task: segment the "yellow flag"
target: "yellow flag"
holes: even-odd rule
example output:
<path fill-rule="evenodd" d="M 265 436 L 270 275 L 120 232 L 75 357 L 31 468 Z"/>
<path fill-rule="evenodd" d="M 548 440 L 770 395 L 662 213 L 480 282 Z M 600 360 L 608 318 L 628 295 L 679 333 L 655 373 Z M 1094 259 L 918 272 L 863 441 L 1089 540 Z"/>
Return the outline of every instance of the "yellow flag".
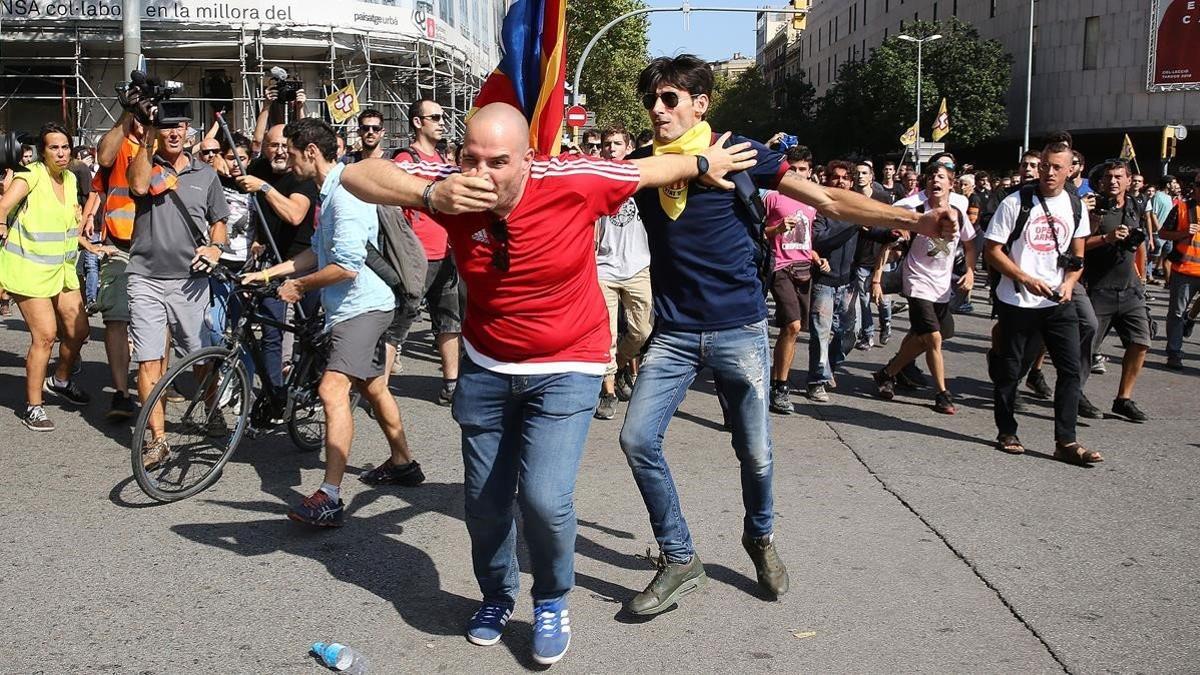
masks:
<path fill-rule="evenodd" d="M 915 123 L 905 131 L 900 137 L 900 142 L 902 146 L 909 146 L 915 144 L 918 138 L 918 131 L 917 124 Z"/>
<path fill-rule="evenodd" d="M 937 142 L 951 131 L 951 127 L 947 107 L 947 102 L 945 98 L 942 98 L 938 114 L 934 122 L 931 136 L 933 141 Z"/>
<path fill-rule="evenodd" d="M 350 82 L 347 86 L 332 93 L 326 99 L 330 114 L 335 123 L 340 124 L 361 112 L 354 83 Z"/>
<path fill-rule="evenodd" d="M 1119 157 L 1124 160 L 1129 161 L 1134 160 L 1136 156 L 1133 145 L 1129 136 L 1125 134 Z"/>

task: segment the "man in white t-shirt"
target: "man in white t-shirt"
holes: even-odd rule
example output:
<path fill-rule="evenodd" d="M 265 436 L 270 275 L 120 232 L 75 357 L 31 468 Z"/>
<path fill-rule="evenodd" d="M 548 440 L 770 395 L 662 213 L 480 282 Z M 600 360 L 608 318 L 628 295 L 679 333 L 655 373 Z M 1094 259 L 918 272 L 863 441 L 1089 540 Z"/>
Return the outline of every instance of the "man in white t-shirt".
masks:
<path fill-rule="evenodd" d="M 1055 415 L 1055 457 L 1072 463 L 1087 464 L 1104 461 L 1100 453 L 1086 449 L 1076 441 L 1076 425 L 1080 395 L 1080 318 L 1071 300 L 1082 272 L 1082 256 L 1091 225 L 1083 214 L 1077 217 L 1064 187 L 1074 159 L 1069 144 L 1054 141 L 1042 151 L 1039 182 L 1032 209 L 1019 232 L 1014 232 L 1020 219 L 1021 199 L 1019 192 L 1004 198 L 994 215 L 988 230 L 985 254 L 988 264 L 1002 275 L 996 290 L 997 331 L 993 349 L 988 355 L 989 371 L 994 384 L 994 416 L 998 431 L 998 448 L 1013 455 L 1025 452 L 1017 436 L 1013 406 L 1026 352 L 1032 337 L 1040 336 L 1056 366 L 1057 376 L 1054 399 Z"/>
<path fill-rule="evenodd" d="M 963 249 L 967 263 L 965 273 L 958 282 L 959 289 L 970 289 L 973 284 L 975 230 L 963 210 L 952 207 L 959 222 L 958 236 L 947 239 L 937 239 L 915 234 L 901 263 L 902 293 L 907 298 L 910 315 L 910 328 L 897 353 L 874 377 L 882 398 L 893 399 L 896 379 L 901 370 L 924 352 L 936 390 L 934 409 L 942 414 L 956 414 L 952 396 L 945 384 L 945 371 L 942 353 L 942 341 L 953 336 L 954 324 L 949 303 L 954 291 L 953 274 L 954 262 L 959 246 Z M 956 172 L 944 163 L 930 163 L 924 170 L 924 191 L 899 201 L 894 206 L 920 212 L 949 205 Z M 881 282 L 886 252 L 882 252 L 874 269 L 871 286 L 872 299 L 883 299 Z"/>
<path fill-rule="evenodd" d="M 610 356 L 594 418 L 604 420 L 614 419 L 616 401 L 629 401 L 636 375 L 637 357 L 650 334 L 652 326 L 652 299 L 650 275 L 650 255 L 646 231 L 635 202 L 631 197 L 615 215 L 602 217 L 597 222 L 597 266 L 600 285 L 607 305 L 611 337 Z M 622 160 L 633 149 L 631 135 L 622 127 L 610 127 L 600 135 L 601 157 L 607 160 Z M 622 307 L 625 313 L 625 333 L 618 335 L 618 313 Z"/>

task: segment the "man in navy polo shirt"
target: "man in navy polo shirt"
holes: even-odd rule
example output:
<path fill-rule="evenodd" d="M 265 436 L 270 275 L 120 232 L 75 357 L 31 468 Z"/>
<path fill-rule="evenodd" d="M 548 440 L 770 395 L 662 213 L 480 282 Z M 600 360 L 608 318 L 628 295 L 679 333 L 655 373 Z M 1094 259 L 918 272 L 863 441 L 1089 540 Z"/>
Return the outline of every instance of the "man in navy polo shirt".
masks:
<path fill-rule="evenodd" d="M 620 440 L 644 500 L 660 550 L 659 571 L 646 589 L 628 602 L 628 609 L 638 615 L 659 614 L 705 581 L 704 570 L 695 552 L 662 448 L 667 425 L 700 369 L 711 368 L 727 404 L 734 450 L 741 463 L 741 483 L 745 510 L 743 544 L 755 566 L 760 585 L 777 597 L 788 590 L 788 575 L 773 545 L 772 455 L 768 414 L 770 358 L 764 292 L 758 274 L 762 225 L 737 193 L 709 189 L 693 181 L 640 190 L 634 195 L 647 230 L 651 259 L 651 275 L 657 324 L 642 362 Z M 710 104 L 713 76 L 709 65 L 692 55 L 656 59 L 640 74 L 638 84 L 656 136 L 651 147 L 641 148 L 629 158 L 668 154 L 699 155 L 716 137 L 703 118 Z M 934 210 L 921 215 L 893 208 L 847 190 L 829 189 L 788 173 L 785 156 L 753 141 L 758 164 L 745 172 L 757 188 L 773 189 L 812 206 L 829 217 L 893 229 L 907 229 L 945 237 L 953 234 L 956 226 L 947 209 Z M 696 158 L 703 174 L 704 158 Z M 748 140 L 734 135 L 731 143 Z"/>

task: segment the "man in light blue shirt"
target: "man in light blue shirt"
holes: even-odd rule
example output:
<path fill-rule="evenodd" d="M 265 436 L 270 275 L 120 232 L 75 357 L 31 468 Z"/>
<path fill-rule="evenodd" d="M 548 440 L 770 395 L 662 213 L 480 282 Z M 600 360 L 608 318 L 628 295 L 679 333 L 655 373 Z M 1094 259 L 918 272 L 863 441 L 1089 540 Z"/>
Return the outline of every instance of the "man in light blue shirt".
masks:
<path fill-rule="evenodd" d="M 366 483 L 416 486 L 425 480 L 419 465 L 410 454 L 397 403 L 387 389 L 384 333 L 392 322 L 395 299 L 391 288 L 365 264 L 368 244 L 377 241 L 379 229 L 375 206 L 359 201 L 340 185 L 344 166 L 336 161 L 337 142 L 335 132 L 327 123 L 314 119 L 301 119 L 285 127 L 290 162 L 296 178 L 314 180 L 320 187 L 312 246 L 292 259 L 246 277 L 246 281 L 269 281 L 271 277 L 293 276 L 279 288 L 279 297 L 286 302 L 295 302 L 308 291 L 320 290 L 329 340 L 328 362 L 318 389 L 326 419 L 326 472 L 320 488 L 289 511 L 288 518 L 317 526 L 341 526 L 345 510 L 340 491 L 353 435 L 353 418 L 349 398 L 352 385 L 358 388 L 373 408 L 375 416 L 389 443 L 391 455 L 386 462 L 359 477 Z"/>
<path fill-rule="evenodd" d="M 1147 207 L 1154 213 L 1157 220 L 1157 227 L 1161 228 L 1166 222 L 1174 206 L 1175 200 L 1179 198 L 1182 192 L 1180 184 L 1177 178 L 1169 174 L 1161 177 L 1158 184 L 1158 189 Z M 1164 239 L 1159 234 L 1156 238 L 1157 253 L 1153 275 L 1164 279 L 1164 285 L 1169 276 L 1169 262 L 1168 257 L 1171 253 L 1174 242 Z"/>

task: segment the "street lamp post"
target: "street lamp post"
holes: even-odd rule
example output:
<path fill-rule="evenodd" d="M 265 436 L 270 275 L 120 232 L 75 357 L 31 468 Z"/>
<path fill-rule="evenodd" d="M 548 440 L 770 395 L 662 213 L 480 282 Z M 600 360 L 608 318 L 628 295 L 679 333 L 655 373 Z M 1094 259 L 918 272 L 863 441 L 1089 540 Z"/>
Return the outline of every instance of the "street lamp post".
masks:
<path fill-rule="evenodd" d="M 1024 122 L 1024 131 L 1022 152 L 1028 151 L 1030 142 L 1031 85 L 1032 79 L 1034 47 L 1033 43 L 1034 37 L 1036 4 L 1035 0 L 1029 0 L 1029 22 L 1027 52 L 1027 59 Z"/>
<path fill-rule="evenodd" d="M 943 38 L 940 34 L 931 35 L 924 38 L 918 38 L 905 34 L 901 34 L 896 37 L 902 40 L 916 43 L 918 53 L 917 76 L 916 117 L 916 126 L 918 134 L 915 144 L 915 151 L 914 153 L 917 171 L 919 172 L 921 167 L 921 157 L 920 153 L 921 135 L 920 131 L 921 111 L 921 105 L 922 97 L 921 93 L 922 83 L 922 47 L 924 43 L 933 41 Z"/>

